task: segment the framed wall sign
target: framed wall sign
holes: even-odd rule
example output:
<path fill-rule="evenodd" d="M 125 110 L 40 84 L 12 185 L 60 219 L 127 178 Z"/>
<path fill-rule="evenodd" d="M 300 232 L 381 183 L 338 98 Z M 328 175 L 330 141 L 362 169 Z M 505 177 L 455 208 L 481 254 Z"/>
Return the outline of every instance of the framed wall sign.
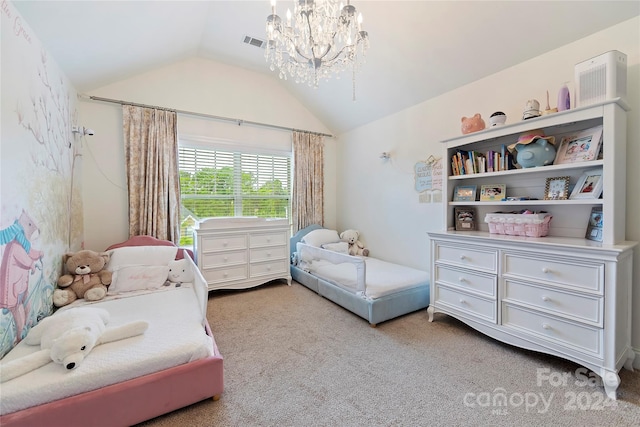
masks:
<path fill-rule="evenodd" d="M 454 190 L 453 201 L 476 201 L 477 185 L 468 185 L 466 186 L 456 186 Z"/>
<path fill-rule="evenodd" d="M 599 154 L 602 141 L 602 126 L 596 126 L 596 127 L 584 130 L 575 134 L 563 137 L 557 151 L 554 164 L 561 164 L 588 161 L 597 159 Z"/>
<path fill-rule="evenodd" d="M 476 230 L 476 212 L 475 208 L 471 207 L 454 207 L 455 227 L 456 231 L 471 231 Z"/>
<path fill-rule="evenodd" d="M 578 180 L 570 196 L 570 199 L 597 199 L 601 196 L 603 187 L 602 178 L 602 169 L 595 169 L 597 170 L 586 171 Z"/>
<path fill-rule="evenodd" d="M 480 195 L 480 201 L 500 201 L 506 197 L 506 185 L 502 184 L 493 184 L 489 185 L 482 185 Z"/>
<path fill-rule="evenodd" d="M 570 179 L 567 175 L 562 177 L 555 177 L 547 178 L 545 188 L 544 200 L 564 200 L 568 199 L 569 195 L 569 185 Z"/>
<path fill-rule="evenodd" d="M 585 238 L 587 239 L 601 242 L 603 239 L 603 222 L 602 207 L 593 207 L 590 215 L 587 227 Z"/>

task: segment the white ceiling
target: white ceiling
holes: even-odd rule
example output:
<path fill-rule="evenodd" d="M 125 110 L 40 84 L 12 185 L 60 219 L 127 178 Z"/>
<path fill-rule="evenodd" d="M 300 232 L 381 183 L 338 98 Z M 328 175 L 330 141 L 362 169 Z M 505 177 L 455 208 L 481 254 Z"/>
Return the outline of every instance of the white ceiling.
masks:
<path fill-rule="evenodd" d="M 369 32 L 370 44 L 366 62 L 356 77 L 357 103 L 352 101 L 351 72 L 327 82 L 323 81 L 317 89 L 287 81 L 281 83 L 335 133 L 339 134 L 421 102 L 539 55 L 640 14 L 640 1 L 407 1 L 353 0 L 353 4 L 364 16 L 363 28 Z M 269 70 L 261 49 L 242 43 L 245 35 L 264 39 L 266 17 L 270 12 L 270 0 L 248 1 L 22 1 L 13 3 L 78 90 L 83 93 L 130 76 L 194 56 L 202 57 L 268 74 L 278 81 L 277 73 Z M 293 1 L 280 0 L 277 5 L 281 17 Z"/>

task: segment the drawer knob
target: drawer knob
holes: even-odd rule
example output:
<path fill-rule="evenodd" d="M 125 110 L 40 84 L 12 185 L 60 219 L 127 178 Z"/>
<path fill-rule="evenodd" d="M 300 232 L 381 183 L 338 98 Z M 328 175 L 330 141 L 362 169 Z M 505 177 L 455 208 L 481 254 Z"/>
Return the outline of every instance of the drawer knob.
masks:
<path fill-rule="evenodd" d="M 229 274 L 225 272 L 224 274 L 223 272 L 223 277 L 225 277 L 225 279 L 228 275 Z"/>
<path fill-rule="evenodd" d="M 542 300 L 546 302 L 552 301 L 551 300 L 548 296 L 544 295 L 543 297 L 542 295 Z"/>
<path fill-rule="evenodd" d="M 268 266 L 267 269 L 269 271 L 271 271 L 271 266 Z"/>
<path fill-rule="evenodd" d="M 543 274 L 544 272 L 545 274 L 550 272 L 552 270 L 548 269 L 550 268 L 544 267 L 542 269 Z"/>
<path fill-rule="evenodd" d="M 467 304 L 467 301 L 464 299 L 462 298 L 458 301 L 462 304 Z"/>
<path fill-rule="evenodd" d="M 547 323 L 543 323 L 542 326 L 543 329 L 548 330 L 552 329 L 552 327 L 548 324 Z"/>
<path fill-rule="evenodd" d="M 228 261 L 228 257 L 226 255 L 223 259 L 223 261 L 226 261 L 224 262 Z"/>
<path fill-rule="evenodd" d="M 459 282 L 463 283 L 468 281 L 463 277 L 459 277 Z"/>
<path fill-rule="evenodd" d="M 467 257 L 463 254 L 461 255 L 460 256 L 460 260 L 465 260 Z"/>
<path fill-rule="evenodd" d="M 271 252 L 267 252 L 267 257 L 271 257 Z"/>
<path fill-rule="evenodd" d="M 223 246 L 228 246 L 228 242 L 226 241 L 224 241 L 223 244 Z"/>

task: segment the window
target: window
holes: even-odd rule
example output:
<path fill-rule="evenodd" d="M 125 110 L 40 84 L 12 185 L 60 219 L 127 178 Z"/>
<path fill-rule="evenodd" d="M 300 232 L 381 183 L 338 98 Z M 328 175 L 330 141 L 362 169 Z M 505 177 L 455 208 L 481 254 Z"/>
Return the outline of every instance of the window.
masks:
<path fill-rule="evenodd" d="M 269 218 L 288 218 L 290 210 L 291 188 L 291 157 L 286 155 L 255 154 L 181 145 L 179 149 L 179 165 L 181 196 L 181 245 L 193 244 L 192 228 L 201 218 L 227 216 L 253 216 Z"/>

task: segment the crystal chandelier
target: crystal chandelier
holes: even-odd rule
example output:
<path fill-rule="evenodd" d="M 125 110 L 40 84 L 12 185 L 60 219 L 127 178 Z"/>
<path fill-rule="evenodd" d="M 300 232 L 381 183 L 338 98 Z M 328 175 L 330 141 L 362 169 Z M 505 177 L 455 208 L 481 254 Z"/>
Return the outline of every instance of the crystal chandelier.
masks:
<path fill-rule="evenodd" d="M 323 78 L 328 80 L 331 75 L 341 73 L 351 67 L 355 92 L 355 73 L 364 60 L 364 56 L 369 44 L 367 32 L 362 30 L 362 14 L 356 15 L 356 8 L 347 0 L 346 6 L 334 0 L 294 0 L 294 8 L 293 15 L 288 8 L 284 22 L 276 13 L 276 0 L 271 0 L 272 14 L 267 17 L 266 30 L 268 39 L 265 56 L 271 70 L 279 69 L 279 77 L 286 80 L 289 76 L 297 83 L 306 82 L 309 86 L 318 87 L 319 80 Z"/>

